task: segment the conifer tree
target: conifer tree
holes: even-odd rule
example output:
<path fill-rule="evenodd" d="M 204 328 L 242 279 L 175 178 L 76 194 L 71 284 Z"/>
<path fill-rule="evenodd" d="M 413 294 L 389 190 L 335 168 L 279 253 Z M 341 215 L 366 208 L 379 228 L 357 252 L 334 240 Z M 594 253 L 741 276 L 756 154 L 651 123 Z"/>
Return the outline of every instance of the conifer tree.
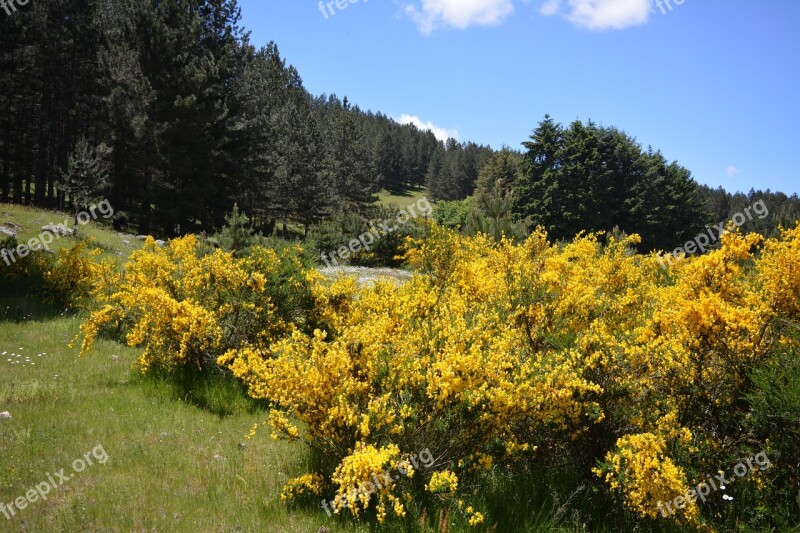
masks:
<path fill-rule="evenodd" d="M 79 227 L 79 213 L 91 204 L 106 199 L 106 194 L 109 184 L 109 163 L 110 149 L 104 144 L 92 148 L 84 137 L 78 143 L 74 153 L 69 158 L 67 168 L 63 173 L 63 183 L 62 188 L 67 194 L 73 205 L 75 213 L 73 235 L 77 235 Z"/>

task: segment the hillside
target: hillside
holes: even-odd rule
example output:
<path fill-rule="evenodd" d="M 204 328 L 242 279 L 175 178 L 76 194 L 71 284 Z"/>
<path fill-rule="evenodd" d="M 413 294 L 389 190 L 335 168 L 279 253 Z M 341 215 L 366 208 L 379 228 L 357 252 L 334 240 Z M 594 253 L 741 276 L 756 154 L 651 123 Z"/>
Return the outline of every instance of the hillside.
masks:
<path fill-rule="evenodd" d="M 92 356 L 79 360 L 77 350 L 67 346 L 77 335 L 81 316 L 52 309 L 28 296 L 9 296 L 4 286 L 0 292 L 0 410 L 13 418 L 0 420 L 0 502 L 11 502 L 62 468 L 69 475 L 72 463 L 100 445 L 110 459 L 72 474 L 72 478 L 8 521 L 0 514 L 0 531 L 164 531 L 257 530 L 270 523 L 277 531 L 296 532 L 315 531 L 329 520 L 313 510 L 289 511 L 277 498 L 286 480 L 304 468 L 306 459 L 296 446 L 267 439 L 246 439 L 249 430 L 268 416 L 266 406 L 246 399 L 240 385 L 231 381 L 209 381 L 200 376 L 179 382 L 163 377 L 141 375 L 134 364 L 140 351 L 107 341 L 99 342 Z M 43 225 L 63 222 L 67 214 L 0 203 L 0 224 L 11 222 L 21 227 L 20 242 L 38 236 Z M 80 229 L 109 257 L 126 259 L 142 243 L 94 222 Z M 53 252 L 75 244 L 73 238 L 65 237 L 52 244 Z M 354 531 L 358 529 L 339 525 L 336 531 Z"/>

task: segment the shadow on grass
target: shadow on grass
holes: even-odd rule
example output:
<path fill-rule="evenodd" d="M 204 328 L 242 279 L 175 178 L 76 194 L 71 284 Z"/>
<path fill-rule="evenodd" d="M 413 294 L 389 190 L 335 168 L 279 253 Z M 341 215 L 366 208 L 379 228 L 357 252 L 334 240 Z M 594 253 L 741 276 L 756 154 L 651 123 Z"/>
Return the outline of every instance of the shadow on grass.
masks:
<path fill-rule="evenodd" d="M 11 292 L 7 287 L 0 287 L 3 292 L 0 296 L 0 322 L 6 322 L 19 323 L 31 321 L 47 321 L 62 316 L 67 316 L 68 312 L 53 305 L 42 301 L 40 297 L 31 293 L 25 294 L 15 291 Z"/>
<path fill-rule="evenodd" d="M 388 192 L 393 196 L 407 198 L 412 197 L 414 192 L 418 192 L 412 189 L 387 189 Z"/>
<path fill-rule="evenodd" d="M 622 507 L 620 503 L 610 500 L 606 492 L 595 483 L 578 477 L 568 468 L 538 466 L 526 473 L 507 476 L 497 471 L 481 484 L 481 493 L 478 497 L 478 505 L 487 511 L 487 524 L 491 516 L 491 526 L 498 531 L 574 532 L 578 531 L 595 532 L 628 532 L 675 533 L 682 530 L 672 524 L 638 519 Z"/>
<path fill-rule="evenodd" d="M 385 524 L 378 524 L 374 503 L 355 520 L 347 509 L 330 518 L 331 524 L 343 527 L 363 527 L 371 531 L 390 533 L 453 533 L 465 531 L 513 532 L 527 533 L 578 532 L 615 533 L 620 532 L 677 533 L 683 530 L 673 524 L 643 521 L 626 512 L 617 502 L 610 501 L 597 487 L 564 469 L 541 467 L 526 473 L 509 474 L 498 468 L 465 489 L 458 497 L 464 501 L 461 509 L 450 497 L 442 498 L 424 491 L 422 479 L 414 479 L 411 500 L 406 502 L 406 516 L 400 519 L 388 510 Z M 321 502 L 322 498 L 331 499 L 332 493 L 321 497 L 305 496 L 292 505 L 314 512 L 325 513 Z M 485 523 L 473 528 L 464 510 L 469 505 L 484 514 Z"/>
<path fill-rule="evenodd" d="M 134 371 L 135 376 L 130 383 L 150 388 L 153 393 L 162 393 L 171 399 L 180 401 L 216 415 L 222 418 L 243 413 L 267 412 L 270 406 L 266 401 L 253 399 L 247 395 L 247 388 L 231 374 L 217 367 L 200 370 L 195 367 L 186 367 L 170 372 L 155 368 L 144 374 Z"/>
<path fill-rule="evenodd" d="M 421 187 L 411 186 L 412 187 L 407 187 L 387 188 L 386 191 L 390 193 L 392 196 L 405 197 L 405 198 L 412 197 L 415 193 L 419 193 L 420 191 L 425 190 Z"/>

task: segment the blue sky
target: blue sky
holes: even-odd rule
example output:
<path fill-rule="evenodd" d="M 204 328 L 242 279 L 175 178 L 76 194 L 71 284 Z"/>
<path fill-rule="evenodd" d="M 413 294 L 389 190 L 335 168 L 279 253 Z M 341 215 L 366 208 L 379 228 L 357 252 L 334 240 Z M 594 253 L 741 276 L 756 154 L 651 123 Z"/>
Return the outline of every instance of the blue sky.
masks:
<path fill-rule="evenodd" d="M 360 0 L 322 11 L 318 0 L 240 0 L 244 26 L 252 33 L 251 42 L 260 46 L 274 40 L 287 61 L 297 67 L 309 92 L 344 95 L 360 107 L 429 126 L 438 133 L 497 147 L 507 145 L 517 149 L 547 112 L 565 125 L 578 118 L 621 128 L 645 146 L 651 145 L 691 170 L 698 182 L 747 192 L 751 187 L 800 194 L 800 173 L 795 161 L 800 151 L 800 31 L 800 2 L 793 0 L 673 0 L 659 8 L 654 0 Z"/>

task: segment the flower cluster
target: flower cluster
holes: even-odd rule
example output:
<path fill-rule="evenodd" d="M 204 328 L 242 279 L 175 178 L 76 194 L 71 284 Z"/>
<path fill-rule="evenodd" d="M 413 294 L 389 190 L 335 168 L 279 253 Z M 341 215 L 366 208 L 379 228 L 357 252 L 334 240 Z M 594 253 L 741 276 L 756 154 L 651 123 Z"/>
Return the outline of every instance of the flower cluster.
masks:
<path fill-rule="evenodd" d="M 579 474 L 645 520 L 673 520 L 683 526 L 703 527 L 703 510 L 691 503 L 667 518 L 657 512 L 657 503 L 676 497 L 698 482 L 697 475 L 747 452 L 746 446 L 763 447 L 756 433 L 742 435 L 746 406 L 741 400 L 753 389 L 752 369 L 776 361 L 776 354 L 797 348 L 800 311 L 800 228 L 784 230 L 779 238 L 768 239 L 731 230 L 722 237 L 720 249 L 661 268 L 658 254 L 638 255 L 636 235 L 601 243 L 598 234 L 580 235 L 568 244 L 552 245 L 538 229 L 523 243 L 460 235 L 432 225 L 424 238 L 409 243 L 406 260 L 418 273 L 406 284 L 380 282 L 360 288 L 348 277 L 329 282 L 266 249 L 240 259 L 219 252 L 199 258 L 192 237 L 174 241 L 163 251 L 151 243 L 135 255 L 100 307 L 84 325 L 85 349 L 105 324 L 122 324 L 131 344 L 145 346 L 142 366 L 198 363 L 212 357 L 245 383 L 251 396 L 269 401 L 274 409 L 269 419 L 274 437 L 305 441 L 322 459 L 317 472 L 288 483 L 284 497 L 335 490 L 334 510 L 347 509 L 357 517 L 372 507 L 382 522 L 390 508 L 399 517 L 407 511 L 407 490 L 427 488 L 443 504 L 458 502 L 467 523 L 478 526 L 485 516 L 463 502 L 467 489 L 491 472 L 529 471 L 532 465 L 546 466 L 547 457 L 569 454 L 587 467 Z M 405 460 L 400 451 L 427 447 L 440 451 L 428 471 L 411 481 L 380 478 Z M 289 301 L 303 313 L 285 312 Z"/>
<path fill-rule="evenodd" d="M 272 249 L 256 248 L 242 259 L 218 250 L 210 254 L 201 255 L 196 237 L 190 236 L 171 241 L 164 249 L 151 238 L 146 241 L 143 249 L 133 253 L 121 274 L 106 276 L 98 290 L 98 306 L 82 326 L 83 339 L 80 353 L 87 353 L 103 329 L 123 331 L 128 345 L 146 348 L 139 361 L 143 371 L 155 366 L 169 370 L 186 365 L 201 367 L 212 363 L 229 350 L 265 347 L 303 325 L 304 318 L 312 319 L 314 304 L 311 285 L 319 278 L 301 264 L 298 251 L 289 249 L 280 256 Z"/>
<path fill-rule="evenodd" d="M 333 503 L 334 513 L 348 508 L 355 517 L 359 516 L 360 512 L 368 509 L 374 494 L 376 502 L 377 518 L 381 523 L 385 520 L 388 504 L 396 515 L 401 517 L 405 515 L 405 508 L 395 490 L 398 480 L 386 473 L 399 468 L 405 472 L 404 468 L 400 465 L 400 452 L 396 444 L 379 448 L 359 442 L 351 454 L 345 457 L 332 475 L 332 480 L 338 487 Z"/>
<path fill-rule="evenodd" d="M 426 488 L 429 492 L 434 493 L 444 492 L 447 493 L 456 493 L 458 486 L 458 477 L 452 472 L 448 470 L 433 473 Z"/>
<path fill-rule="evenodd" d="M 295 500 L 303 496 L 314 495 L 318 496 L 322 493 L 324 480 L 319 474 L 306 474 L 305 475 L 291 479 L 286 483 L 280 497 L 281 501 L 288 501 Z"/>

